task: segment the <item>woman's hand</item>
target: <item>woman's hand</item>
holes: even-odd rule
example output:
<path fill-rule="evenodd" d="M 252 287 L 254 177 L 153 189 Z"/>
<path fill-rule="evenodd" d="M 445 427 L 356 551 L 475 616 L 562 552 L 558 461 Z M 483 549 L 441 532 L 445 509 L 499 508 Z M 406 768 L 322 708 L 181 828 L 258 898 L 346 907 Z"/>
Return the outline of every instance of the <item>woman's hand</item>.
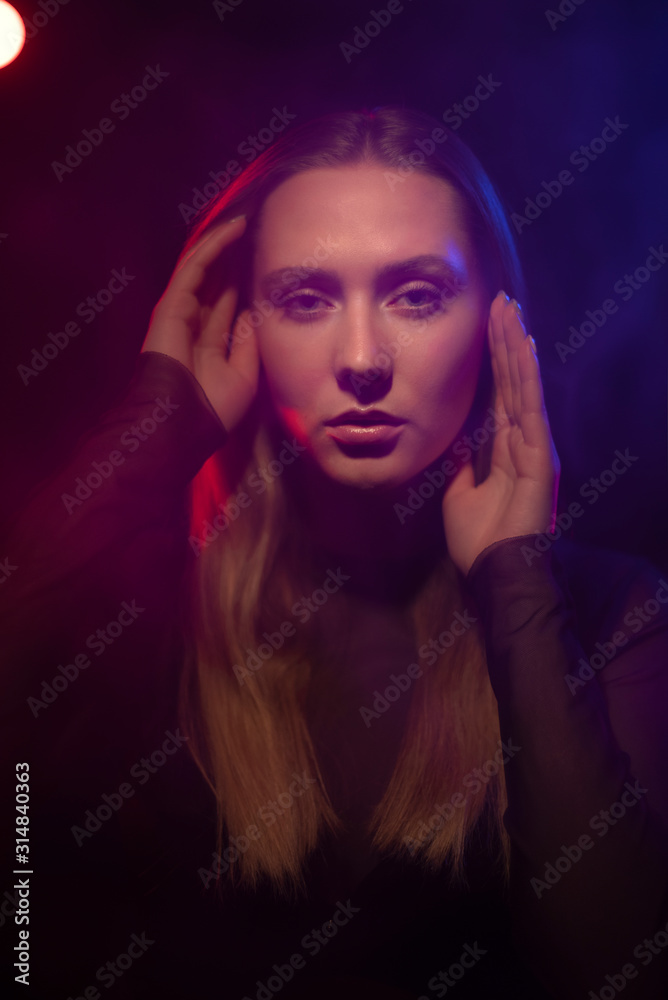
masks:
<path fill-rule="evenodd" d="M 471 461 L 461 468 L 446 491 L 443 501 L 443 516 L 448 549 L 456 566 L 465 576 L 479 554 L 492 543 L 508 538 L 548 531 L 554 523 L 560 465 L 552 439 L 545 409 L 539 369 L 531 338 L 527 336 L 516 307 L 500 292 L 492 302 L 488 323 L 488 337 L 496 391 L 495 408 L 498 429 L 495 434 L 489 476 L 476 487 Z"/>
<path fill-rule="evenodd" d="M 233 243 L 244 233 L 246 221 L 244 216 L 216 227 L 206 234 L 181 257 L 163 295 L 154 309 L 142 351 L 155 351 L 171 356 L 187 367 L 197 379 L 228 432 L 233 430 L 245 414 L 257 391 L 259 359 L 254 332 L 232 338 L 232 351 L 227 355 L 229 333 L 238 298 L 238 267 L 235 263 Z"/>

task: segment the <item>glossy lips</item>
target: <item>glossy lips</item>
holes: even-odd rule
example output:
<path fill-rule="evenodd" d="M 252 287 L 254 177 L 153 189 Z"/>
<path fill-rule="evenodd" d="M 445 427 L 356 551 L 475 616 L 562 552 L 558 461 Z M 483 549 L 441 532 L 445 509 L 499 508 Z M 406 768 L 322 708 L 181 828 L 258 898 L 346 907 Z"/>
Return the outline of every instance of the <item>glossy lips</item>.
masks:
<path fill-rule="evenodd" d="M 384 442 L 388 442 L 399 436 L 402 426 L 407 422 L 403 419 L 376 409 L 367 410 L 353 409 L 345 412 L 334 418 L 325 422 L 327 435 L 344 444 L 368 444 Z"/>

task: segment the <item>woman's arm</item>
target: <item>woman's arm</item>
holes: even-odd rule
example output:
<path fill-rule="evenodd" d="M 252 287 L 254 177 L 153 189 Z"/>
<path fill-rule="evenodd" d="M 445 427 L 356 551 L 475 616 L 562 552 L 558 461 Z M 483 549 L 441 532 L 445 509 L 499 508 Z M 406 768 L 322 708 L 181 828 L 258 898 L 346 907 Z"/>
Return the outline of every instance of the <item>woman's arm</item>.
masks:
<path fill-rule="evenodd" d="M 498 702 L 501 733 L 523 748 L 505 770 L 509 804 L 505 819 L 512 846 L 511 888 L 516 938 L 520 952 L 555 996 L 567 1000 L 611 995 L 612 988 L 630 998 L 665 998 L 668 981 L 665 952 L 653 942 L 656 934 L 668 943 L 668 821 L 667 726 L 658 722 L 668 703 L 668 614 L 657 615 L 646 634 L 632 635 L 622 613 L 653 599 L 660 586 L 657 575 L 647 571 L 615 594 L 604 572 L 597 579 L 620 609 L 615 623 L 609 620 L 597 636 L 602 645 L 615 635 L 621 644 L 605 684 L 605 672 L 593 679 L 585 668 L 592 653 L 579 644 L 575 612 L 565 591 L 562 568 L 552 550 L 537 555 L 533 535 L 502 541 L 482 552 L 472 567 L 467 581 L 481 607 L 490 677 Z"/>

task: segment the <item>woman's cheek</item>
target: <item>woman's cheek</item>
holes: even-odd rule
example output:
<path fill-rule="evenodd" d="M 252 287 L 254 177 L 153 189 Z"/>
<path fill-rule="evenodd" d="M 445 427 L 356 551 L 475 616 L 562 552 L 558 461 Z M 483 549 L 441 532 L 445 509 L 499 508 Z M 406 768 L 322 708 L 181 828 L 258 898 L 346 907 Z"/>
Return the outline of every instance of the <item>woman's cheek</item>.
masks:
<path fill-rule="evenodd" d="M 288 369 L 284 361 L 289 352 L 282 353 L 280 358 L 270 358 L 268 362 L 263 362 L 271 396 L 275 406 L 279 409 L 288 409 L 301 412 L 305 414 L 315 408 L 320 389 L 321 377 L 309 367 L 291 365 Z"/>

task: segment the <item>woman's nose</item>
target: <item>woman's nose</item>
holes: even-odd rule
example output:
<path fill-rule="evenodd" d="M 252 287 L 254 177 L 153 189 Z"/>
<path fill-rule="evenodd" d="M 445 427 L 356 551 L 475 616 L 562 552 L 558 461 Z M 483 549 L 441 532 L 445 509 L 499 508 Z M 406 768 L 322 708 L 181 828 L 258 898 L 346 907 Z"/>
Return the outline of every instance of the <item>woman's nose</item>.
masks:
<path fill-rule="evenodd" d="M 391 384 L 393 372 L 392 354 L 386 350 L 386 336 L 381 319 L 371 304 L 359 302 L 343 311 L 333 347 L 334 373 L 341 388 L 353 392 L 361 400 L 386 394 Z"/>

